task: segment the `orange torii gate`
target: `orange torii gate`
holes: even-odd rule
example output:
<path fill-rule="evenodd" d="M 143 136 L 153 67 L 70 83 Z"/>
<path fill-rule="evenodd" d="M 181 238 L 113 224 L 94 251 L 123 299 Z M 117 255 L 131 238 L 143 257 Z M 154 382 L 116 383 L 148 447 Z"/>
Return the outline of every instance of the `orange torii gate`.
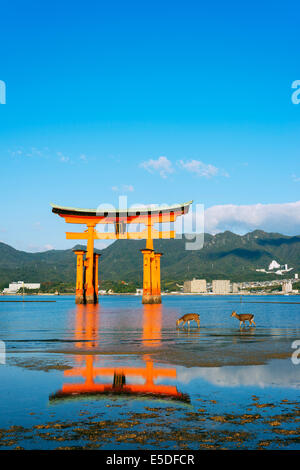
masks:
<path fill-rule="evenodd" d="M 141 250 L 143 257 L 143 303 L 161 303 L 160 266 L 160 260 L 162 253 L 155 252 L 153 246 L 153 239 L 168 239 L 175 238 L 175 230 L 162 231 L 154 229 L 154 223 L 172 223 L 180 216 L 189 212 L 191 202 L 160 208 L 149 207 L 118 209 L 84 209 L 65 207 L 52 204 L 52 212 L 64 218 L 67 223 L 76 224 L 84 224 L 87 228 L 83 233 L 71 232 L 66 232 L 66 238 L 76 240 L 87 240 L 87 250 L 74 250 L 77 257 L 76 296 L 76 303 L 98 303 L 98 270 L 99 254 L 94 253 L 94 240 L 105 239 L 146 239 L 146 248 Z M 99 224 L 112 224 L 115 232 L 99 232 L 94 228 Z M 139 232 L 128 232 L 128 224 L 145 224 L 145 229 Z"/>

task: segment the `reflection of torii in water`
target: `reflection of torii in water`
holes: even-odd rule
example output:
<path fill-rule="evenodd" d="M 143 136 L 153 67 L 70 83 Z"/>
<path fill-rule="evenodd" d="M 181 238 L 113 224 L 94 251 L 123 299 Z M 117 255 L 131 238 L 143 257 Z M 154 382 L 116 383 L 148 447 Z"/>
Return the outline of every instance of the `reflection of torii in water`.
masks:
<path fill-rule="evenodd" d="M 95 356 L 87 354 L 85 367 L 75 368 L 64 372 L 64 377 L 84 377 L 84 383 L 64 383 L 62 389 L 49 398 L 58 398 L 82 395 L 109 394 L 120 394 L 149 395 L 158 397 L 188 401 L 187 395 L 178 392 L 176 386 L 168 385 L 155 384 L 154 380 L 161 377 L 172 378 L 176 378 L 176 369 L 166 368 L 155 368 L 152 361 L 147 357 L 144 358 L 147 367 L 95 367 L 94 362 Z M 145 380 L 143 384 L 127 384 L 125 380 L 129 377 L 141 377 Z M 113 376 L 113 383 L 100 383 L 94 382 L 96 378 L 102 377 Z"/>
<path fill-rule="evenodd" d="M 84 355 L 85 363 L 84 367 L 76 367 L 63 373 L 65 377 L 84 377 L 84 383 L 64 383 L 62 389 L 50 396 L 50 400 L 88 395 L 111 394 L 137 396 L 146 396 L 163 398 L 189 402 L 189 395 L 178 392 L 176 386 L 170 385 L 156 384 L 155 380 L 162 378 L 171 378 L 176 379 L 176 368 L 167 368 L 155 367 L 150 357 L 146 355 L 142 358 L 145 362 L 145 367 L 99 367 L 95 366 L 96 356 L 92 354 Z M 161 305 L 146 305 L 144 310 L 143 335 L 143 344 L 146 345 L 156 346 L 160 344 L 161 326 Z M 77 315 L 77 324 L 75 336 L 79 339 L 81 337 L 92 341 L 76 343 L 79 348 L 85 347 L 93 350 L 95 337 L 98 332 L 95 312 L 90 316 L 88 310 L 81 306 L 78 306 Z M 144 383 L 127 383 L 128 377 L 135 377 L 144 379 Z M 104 377 L 112 377 L 112 380 L 107 383 L 100 383 L 95 380 Z"/>

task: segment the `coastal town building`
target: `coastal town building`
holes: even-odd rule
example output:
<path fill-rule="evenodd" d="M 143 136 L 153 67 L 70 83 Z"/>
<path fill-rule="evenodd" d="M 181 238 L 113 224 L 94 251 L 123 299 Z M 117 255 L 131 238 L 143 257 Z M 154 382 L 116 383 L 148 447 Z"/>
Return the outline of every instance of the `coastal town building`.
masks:
<path fill-rule="evenodd" d="M 186 281 L 184 283 L 184 288 L 183 286 L 184 293 L 206 293 L 207 291 L 207 287 L 206 280 L 204 279 L 192 279 L 194 280 Z"/>
<path fill-rule="evenodd" d="M 225 295 L 230 293 L 230 280 L 213 280 L 212 283 L 212 291 L 214 294 Z"/>
<path fill-rule="evenodd" d="M 23 281 L 16 281 L 18 282 L 14 282 L 10 283 L 8 288 L 4 288 L 3 290 L 3 294 L 15 294 L 19 291 L 23 289 L 28 289 L 33 290 L 40 289 L 40 283 L 26 283 Z"/>
<path fill-rule="evenodd" d="M 233 283 L 232 286 L 232 293 L 238 293 L 239 291 L 239 284 L 237 283 Z"/>
<path fill-rule="evenodd" d="M 282 286 L 282 292 L 285 294 L 291 293 L 293 290 L 293 286 L 291 280 L 287 280 L 289 281 L 285 281 Z"/>

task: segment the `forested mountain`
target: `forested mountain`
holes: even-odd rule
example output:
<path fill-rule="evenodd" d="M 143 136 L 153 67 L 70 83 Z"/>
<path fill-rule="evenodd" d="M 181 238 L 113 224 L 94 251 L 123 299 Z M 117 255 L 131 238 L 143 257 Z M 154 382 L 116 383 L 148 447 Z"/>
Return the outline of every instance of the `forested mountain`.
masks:
<path fill-rule="evenodd" d="M 257 268 L 267 268 L 270 262 L 274 259 L 280 264 L 287 264 L 295 269 L 290 273 L 300 272 L 300 236 L 287 236 L 276 233 L 266 233 L 262 231 L 256 231 L 240 236 L 228 231 L 215 235 L 205 234 L 204 246 L 201 250 L 191 251 L 185 249 L 186 238 L 171 240 L 158 240 L 154 242 L 155 250 L 163 253 L 161 260 L 162 279 L 182 282 L 187 279 L 198 278 L 204 278 L 208 280 L 225 278 L 233 281 L 260 280 L 276 278 L 280 276 L 255 272 Z M 44 252 L 30 253 L 17 250 L 4 243 L 0 243 L 0 287 L 7 286 L 10 281 L 24 280 L 26 282 L 75 282 L 75 270 L 76 260 L 72 249 L 64 250 L 52 250 Z M 118 240 L 104 250 L 98 250 L 102 255 L 100 259 L 100 280 L 125 281 L 136 281 L 141 284 L 142 274 L 142 255 L 140 251 L 145 245 L 145 241 L 125 240 Z"/>

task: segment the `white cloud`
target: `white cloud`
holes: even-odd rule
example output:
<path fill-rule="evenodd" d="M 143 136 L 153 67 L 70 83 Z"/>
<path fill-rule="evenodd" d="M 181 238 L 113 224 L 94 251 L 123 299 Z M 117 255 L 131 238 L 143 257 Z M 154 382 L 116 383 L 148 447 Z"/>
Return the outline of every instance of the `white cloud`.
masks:
<path fill-rule="evenodd" d="M 87 163 L 89 160 L 86 154 L 82 153 L 77 156 L 72 155 L 71 157 L 64 153 L 60 151 L 54 150 L 51 151 L 48 147 L 39 148 L 33 147 L 23 149 L 22 147 L 14 150 L 9 149 L 8 152 L 13 158 L 25 158 L 25 157 L 38 159 L 51 159 L 58 158 L 59 162 L 66 163 L 74 164 L 76 159 L 78 161 Z"/>
<path fill-rule="evenodd" d="M 300 234 L 300 201 L 290 203 L 272 204 L 239 205 L 219 205 L 211 207 L 205 210 L 205 217 L 204 221 L 205 227 L 205 231 L 211 233 L 216 233 L 228 230 L 238 233 L 246 233 L 258 229 L 270 232 L 278 232 L 290 235 L 296 235 Z"/>
<path fill-rule="evenodd" d="M 195 160 L 194 159 L 186 161 L 180 159 L 178 163 L 177 163 L 180 168 L 185 170 L 196 175 L 197 176 L 209 178 L 218 175 L 226 177 L 230 177 L 229 176 L 228 172 L 227 172 L 222 169 L 218 168 L 211 164 L 207 164 L 199 160 Z"/>
<path fill-rule="evenodd" d="M 178 163 L 179 167 L 190 172 L 195 174 L 198 176 L 209 178 L 218 174 L 219 173 L 219 169 L 211 164 L 205 164 L 204 162 L 197 160 L 192 159 L 194 160 L 189 160 L 185 162 L 186 161 L 180 160 Z"/>
<path fill-rule="evenodd" d="M 198 160 L 193 159 L 184 161 L 182 159 L 177 162 L 177 167 L 181 169 L 193 174 L 197 176 L 203 177 L 210 178 L 217 175 L 225 176 L 229 176 L 227 172 L 218 168 L 211 164 L 208 164 Z M 141 163 L 140 166 L 145 169 L 151 173 L 158 172 L 162 178 L 166 178 L 175 171 L 173 164 L 168 158 L 164 156 L 160 156 L 157 160 L 150 159 Z"/>
<path fill-rule="evenodd" d="M 174 170 L 172 164 L 172 163 L 168 158 L 164 156 L 160 156 L 157 160 L 150 159 L 147 161 L 141 163 L 140 166 L 141 167 L 145 169 L 151 173 L 155 172 L 159 172 L 160 176 L 163 178 L 168 178 L 166 177 L 174 172 Z"/>
<path fill-rule="evenodd" d="M 35 147 L 31 147 L 25 149 L 21 148 L 14 150 L 8 150 L 9 154 L 13 157 L 20 157 L 37 158 L 41 158 L 45 159 L 50 157 L 49 149 L 48 147 L 44 147 L 40 149 L 39 149 Z"/>
<path fill-rule="evenodd" d="M 20 148 L 16 150 L 10 150 L 8 151 L 12 157 L 43 157 L 45 156 L 45 152 L 44 150 L 40 150 L 34 147 L 29 148 L 31 149 L 24 150 L 21 148 Z"/>
<path fill-rule="evenodd" d="M 177 369 L 177 378 L 180 382 L 186 384 L 203 380 L 218 387 L 227 387 L 254 386 L 262 388 L 269 387 L 274 387 L 297 388 L 299 380 L 299 375 L 295 374 L 295 368 L 291 361 L 283 361 L 283 363 L 276 362 L 265 365 L 236 366 L 200 368 L 196 367 L 190 369 L 179 366 Z"/>

